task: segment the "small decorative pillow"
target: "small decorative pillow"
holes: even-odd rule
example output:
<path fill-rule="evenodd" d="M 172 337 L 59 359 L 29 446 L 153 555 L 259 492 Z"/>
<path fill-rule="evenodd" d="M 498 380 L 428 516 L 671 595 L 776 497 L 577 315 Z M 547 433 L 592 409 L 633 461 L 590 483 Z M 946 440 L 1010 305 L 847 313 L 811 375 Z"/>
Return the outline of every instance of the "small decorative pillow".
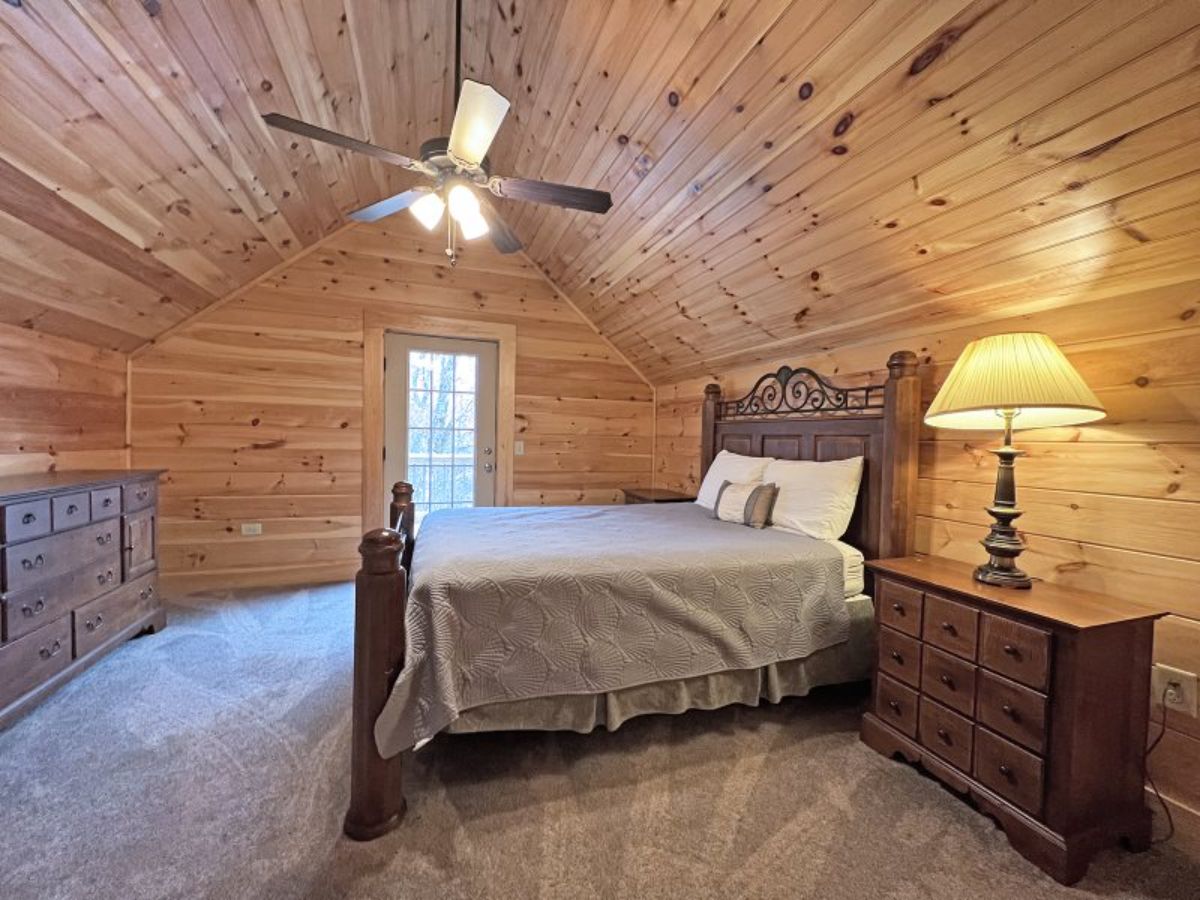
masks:
<path fill-rule="evenodd" d="M 770 518 L 778 491 L 776 484 L 755 482 L 736 484 L 725 480 L 719 489 L 713 511 L 712 516 L 723 521 L 733 522 L 760 529 L 765 527 Z"/>

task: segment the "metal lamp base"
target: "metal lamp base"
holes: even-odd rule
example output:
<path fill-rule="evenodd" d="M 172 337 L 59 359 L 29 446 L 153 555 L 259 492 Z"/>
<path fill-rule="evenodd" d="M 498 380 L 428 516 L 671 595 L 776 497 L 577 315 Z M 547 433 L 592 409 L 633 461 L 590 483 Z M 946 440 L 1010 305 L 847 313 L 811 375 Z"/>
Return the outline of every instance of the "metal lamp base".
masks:
<path fill-rule="evenodd" d="M 998 470 L 994 502 L 986 510 L 995 520 L 982 544 L 989 553 L 989 561 L 975 569 L 974 576 L 976 581 L 1006 588 L 1029 589 L 1033 580 L 1016 565 L 1016 560 L 1025 548 L 1024 542 L 1013 523 L 1023 512 L 1016 506 L 1015 461 L 1023 452 L 1011 446 L 1012 411 L 1005 410 L 1005 446 L 990 451 L 998 457 Z"/>

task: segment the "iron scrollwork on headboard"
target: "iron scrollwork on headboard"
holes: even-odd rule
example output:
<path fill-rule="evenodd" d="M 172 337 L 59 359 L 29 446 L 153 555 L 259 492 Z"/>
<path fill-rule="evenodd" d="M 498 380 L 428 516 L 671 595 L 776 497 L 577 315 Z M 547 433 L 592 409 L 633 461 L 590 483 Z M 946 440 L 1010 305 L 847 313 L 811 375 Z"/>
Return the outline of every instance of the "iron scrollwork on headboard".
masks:
<path fill-rule="evenodd" d="M 809 415 L 831 417 L 841 414 L 860 415 L 884 409 L 885 385 L 869 385 L 858 387 L 841 387 L 831 384 L 811 369 L 783 366 L 776 372 L 763 375 L 744 397 L 718 403 L 717 417 L 721 419 L 748 417 L 799 416 Z"/>

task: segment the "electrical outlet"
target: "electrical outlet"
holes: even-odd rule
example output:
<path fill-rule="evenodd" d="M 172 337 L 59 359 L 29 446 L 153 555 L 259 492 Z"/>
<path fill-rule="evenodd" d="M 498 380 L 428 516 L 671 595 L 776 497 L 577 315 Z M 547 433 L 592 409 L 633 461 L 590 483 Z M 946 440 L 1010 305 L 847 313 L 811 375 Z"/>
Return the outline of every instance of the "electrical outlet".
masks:
<path fill-rule="evenodd" d="M 1194 718 L 1198 716 L 1198 674 L 1178 669 L 1162 664 L 1155 664 L 1153 669 L 1152 688 L 1152 699 L 1156 704 L 1165 702 L 1165 708 Z"/>
<path fill-rule="evenodd" d="M 261 523 L 241 523 L 241 532 L 242 536 L 257 536 L 263 534 L 263 527 Z"/>
<path fill-rule="evenodd" d="M 524 455 L 525 449 L 525 445 L 523 440 L 516 440 L 515 443 L 515 455 L 520 456 Z"/>

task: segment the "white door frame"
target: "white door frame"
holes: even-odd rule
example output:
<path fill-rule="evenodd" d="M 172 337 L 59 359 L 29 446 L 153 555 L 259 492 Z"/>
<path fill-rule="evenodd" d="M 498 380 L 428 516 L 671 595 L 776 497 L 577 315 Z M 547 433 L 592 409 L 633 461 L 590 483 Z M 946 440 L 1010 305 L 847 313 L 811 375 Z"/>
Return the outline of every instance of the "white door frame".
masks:
<path fill-rule="evenodd" d="M 495 506 L 511 505 L 513 495 L 513 456 L 515 421 L 515 388 L 517 333 L 516 325 L 409 313 L 366 311 L 363 323 L 363 440 L 362 467 L 362 529 L 366 531 L 387 525 L 388 486 L 384 484 L 383 449 L 385 445 L 385 383 L 384 378 L 385 332 L 392 331 L 418 334 L 441 338 L 486 340 L 495 342 L 498 348 Z"/>

